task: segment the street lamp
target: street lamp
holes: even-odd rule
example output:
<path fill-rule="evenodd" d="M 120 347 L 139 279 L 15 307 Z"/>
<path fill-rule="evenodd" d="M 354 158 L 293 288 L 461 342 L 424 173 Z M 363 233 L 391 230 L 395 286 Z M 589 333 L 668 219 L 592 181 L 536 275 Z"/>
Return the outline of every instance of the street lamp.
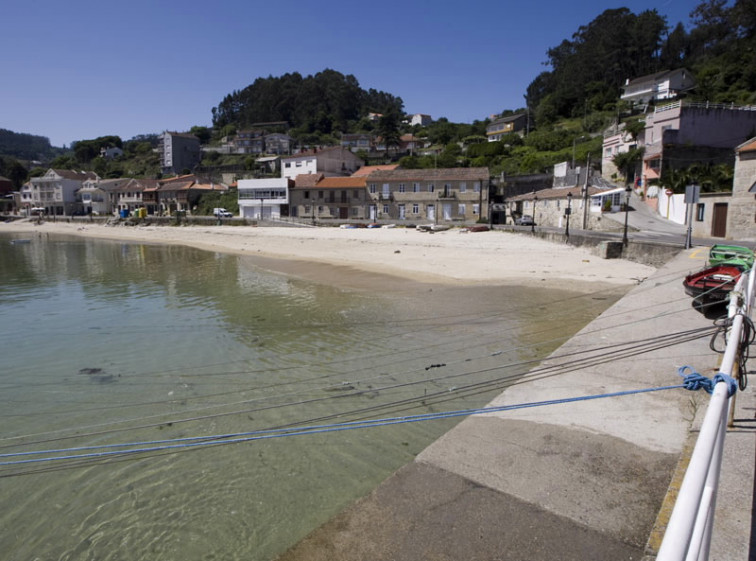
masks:
<path fill-rule="evenodd" d="M 534 189 L 533 194 L 533 213 L 531 225 L 531 233 L 535 233 L 536 210 L 536 204 L 538 200 L 538 198 Z"/>
<path fill-rule="evenodd" d="M 628 221 L 629 207 L 630 197 L 632 189 L 628 184 L 625 189 L 626 198 L 625 201 L 625 217 L 623 237 L 623 245 L 625 248 L 628 244 Z"/>
<path fill-rule="evenodd" d="M 566 219 L 566 224 L 565 235 L 568 241 L 569 239 L 569 229 L 571 210 L 572 193 L 568 191 L 567 196 L 567 203 L 568 205 L 565 211 Z"/>

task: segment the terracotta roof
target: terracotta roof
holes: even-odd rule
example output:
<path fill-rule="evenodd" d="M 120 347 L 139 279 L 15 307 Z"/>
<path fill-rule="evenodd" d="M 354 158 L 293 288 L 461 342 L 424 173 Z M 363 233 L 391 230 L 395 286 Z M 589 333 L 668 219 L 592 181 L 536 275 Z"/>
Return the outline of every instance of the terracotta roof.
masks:
<path fill-rule="evenodd" d="M 164 184 L 172 182 L 183 182 L 188 180 L 195 181 L 196 179 L 193 174 L 186 174 L 188 175 L 183 175 L 159 180 L 160 184 Z"/>
<path fill-rule="evenodd" d="M 740 153 L 743 152 L 749 152 L 756 151 L 756 137 L 747 141 L 736 148 L 736 152 Z"/>
<path fill-rule="evenodd" d="M 350 177 L 325 177 L 315 185 L 315 188 L 320 189 L 327 189 L 331 188 L 335 189 L 358 188 L 366 188 L 366 177 L 356 177 L 352 176 Z"/>
<path fill-rule="evenodd" d="M 324 177 L 324 173 L 317 173 L 313 174 L 301 174 L 296 176 L 295 181 L 295 188 L 304 187 L 313 187 Z"/>
<path fill-rule="evenodd" d="M 401 180 L 410 181 L 415 180 L 419 181 L 442 180 L 487 180 L 490 176 L 489 171 L 487 167 L 472 167 L 470 168 L 445 168 L 423 169 L 409 169 L 379 170 L 372 172 L 369 176 L 369 180 Z"/>
<path fill-rule="evenodd" d="M 395 170 L 400 166 L 397 164 L 387 164 L 385 165 L 363 166 L 353 173 L 351 177 L 364 177 L 368 175 L 374 171 L 383 170 Z"/>

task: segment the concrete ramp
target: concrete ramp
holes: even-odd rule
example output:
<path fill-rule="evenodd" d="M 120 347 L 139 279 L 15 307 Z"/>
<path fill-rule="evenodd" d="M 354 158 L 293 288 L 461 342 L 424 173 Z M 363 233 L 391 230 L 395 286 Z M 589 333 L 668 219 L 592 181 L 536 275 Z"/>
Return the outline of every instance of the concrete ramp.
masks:
<path fill-rule="evenodd" d="M 480 415 L 467 418 L 420 454 L 416 461 L 397 472 L 372 493 L 321 527 L 280 558 L 284 560 L 407 560 L 601 560 L 641 559 L 694 422 L 709 401 L 706 393 L 675 389 Z M 680 384 L 677 367 L 687 365 L 710 377 L 716 370 L 718 356 L 708 348 L 709 336 L 695 336 L 696 330 L 712 326 L 712 321 L 693 308 L 681 285 L 684 275 L 702 266 L 705 252 L 688 251 L 677 256 L 585 328 L 540 365 L 556 368 L 540 376 L 538 367 L 521 383 L 510 387 L 491 403 L 496 406 L 628 391 Z"/>

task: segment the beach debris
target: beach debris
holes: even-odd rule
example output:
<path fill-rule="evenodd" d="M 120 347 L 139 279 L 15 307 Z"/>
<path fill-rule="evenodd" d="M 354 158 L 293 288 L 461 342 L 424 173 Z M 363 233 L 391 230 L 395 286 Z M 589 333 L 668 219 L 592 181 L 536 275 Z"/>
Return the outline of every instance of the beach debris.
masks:
<path fill-rule="evenodd" d="M 426 367 L 425 370 L 427 371 L 434 368 L 439 368 L 444 367 L 447 365 L 445 363 L 442 363 L 438 364 L 432 364 Z"/>
<path fill-rule="evenodd" d="M 107 384 L 112 383 L 116 381 L 116 376 L 111 374 L 107 374 L 102 368 L 94 367 L 87 367 L 79 370 L 79 374 L 87 375 L 91 381 L 101 384 Z"/>

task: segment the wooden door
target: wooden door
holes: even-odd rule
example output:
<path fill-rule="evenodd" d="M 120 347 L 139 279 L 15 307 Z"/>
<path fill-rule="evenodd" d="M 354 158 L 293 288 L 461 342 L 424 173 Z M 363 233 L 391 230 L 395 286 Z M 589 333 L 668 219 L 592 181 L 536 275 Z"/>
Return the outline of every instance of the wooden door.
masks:
<path fill-rule="evenodd" d="M 728 203 L 715 203 L 713 209 L 712 226 L 711 233 L 712 237 L 719 237 L 724 238 L 726 235 L 726 227 L 728 207 Z"/>

